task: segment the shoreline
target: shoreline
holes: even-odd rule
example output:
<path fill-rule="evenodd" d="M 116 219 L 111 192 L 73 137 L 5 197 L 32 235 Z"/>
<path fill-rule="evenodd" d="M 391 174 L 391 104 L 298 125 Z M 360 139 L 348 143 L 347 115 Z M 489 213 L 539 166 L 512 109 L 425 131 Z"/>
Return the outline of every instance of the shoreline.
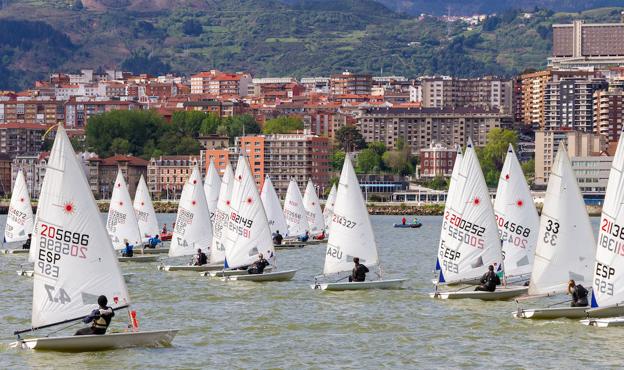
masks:
<path fill-rule="evenodd" d="M 409 215 L 420 216 L 439 216 L 443 215 L 444 209 L 444 204 L 436 204 L 414 205 L 406 203 L 395 203 L 391 202 L 385 203 L 373 203 L 367 203 L 368 212 L 372 215 L 390 215 L 405 216 Z M 153 203 L 156 213 L 177 213 L 178 201 L 154 201 Z M 592 205 L 586 205 L 587 212 L 590 217 L 596 217 L 601 215 L 602 210 L 602 206 Z M 107 212 L 109 207 L 109 201 L 101 200 L 97 202 L 100 212 Z M 9 201 L 0 201 L 0 214 L 8 214 Z M 539 213 L 541 213 L 542 204 L 536 204 Z M 33 201 L 33 212 L 36 212 L 37 203 Z"/>

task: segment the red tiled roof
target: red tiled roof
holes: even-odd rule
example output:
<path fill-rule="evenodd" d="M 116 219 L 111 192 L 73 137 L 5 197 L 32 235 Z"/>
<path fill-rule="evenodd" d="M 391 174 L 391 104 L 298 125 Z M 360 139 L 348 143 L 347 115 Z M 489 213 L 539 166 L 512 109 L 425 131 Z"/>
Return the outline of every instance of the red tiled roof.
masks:
<path fill-rule="evenodd" d="M 131 165 L 138 166 L 148 166 L 148 161 L 141 158 L 129 155 L 117 155 L 103 159 L 99 158 L 92 158 L 88 161 L 97 161 L 101 162 L 101 165 L 110 166 L 116 165 L 120 162 L 127 162 Z"/>

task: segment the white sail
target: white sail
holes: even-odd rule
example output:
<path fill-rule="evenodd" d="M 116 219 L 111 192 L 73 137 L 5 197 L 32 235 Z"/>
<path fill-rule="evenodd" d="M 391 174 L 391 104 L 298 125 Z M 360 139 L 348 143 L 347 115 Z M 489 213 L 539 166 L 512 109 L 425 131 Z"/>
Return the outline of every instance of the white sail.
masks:
<path fill-rule="evenodd" d="M 567 283 L 570 278 L 586 286 L 591 283 L 593 261 L 595 253 L 596 244 L 587 211 L 565 148 L 561 144 L 555 158 L 548 184 L 541 216 L 536 250 L 529 288 L 529 294 L 534 295 L 564 293 L 567 289 Z"/>
<path fill-rule="evenodd" d="M 214 218 L 218 203 L 219 196 L 220 192 L 221 183 L 221 179 L 215 166 L 212 158 L 211 158 L 204 184 L 204 190 L 207 203 L 210 214 L 210 218 L 211 222 L 214 222 Z"/>
<path fill-rule="evenodd" d="M 12 192 L 4 233 L 4 242 L 8 243 L 15 242 L 24 241 L 28 239 L 28 234 L 31 234 L 33 229 L 33 215 L 31 203 L 28 191 L 23 172 L 20 168 L 18 172 Z"/>
<path fill-rule="evenodd" d="M 202 184 L 200 172 L 197 166 L 194 166 L 191 176 L 187 180 L 184 185 L 180 199 L 174 228 L 169 251 L 169 257 L 192 255 L 199 249 L 203 251 L 208 251 L 211 247 L 213 236 L 212 225 L 210 221 L 210 214 Z"/>
<path fill-rule="evenodd" d="M 323 214 L 326 230 L 329 226 L 331 222 L 331 215 L 332 217 L 336 196 L 336 187 L 334 183 L 331 188 L 330 192 L 326 200 L 325 206 L 323 210 Z"/>
<path fill-rule="evenodd" d="M 375 238 L 369 216 L 354 169 L 348 156 L 346 155 L 338 186 L 335 205 L 330 226 L 330 233 L 327 245 L 324 268 L 324 274 L 329 274 L 346 271 L 350 271 L 353 267 L 353 257 L 359 257 L 361 263 L 367 266 L 373 266 L 379 263 L 378 253 Z"/>
<path fill-rule="evenodd" d="M 228 163 L 223 174 L 222 181 L 220 188 L 219 200 L 217 206 L 213 223 L 213 240 L 210 257 L 210 263 L 222 263 L 225 259 L 225 242 L 227 222 L 230 212 L 230 206 L 232 194 L 233 182 L 233 178 L 234 176 L 230 164 Z"/>
<path fill-rule="evenodd" d="M 160 233 L 157 218 L 149 192 L 148 188 L 143 176 L 141 175 L 137 188 L 133 205 L 138 223 L 140 232 L 142 238 L 150 238 Z"/>
<path fill-rule="evenodd" d="M 305 209 L 300 191 L 295 181 L 291 180 L 288 187 L 284 203 L 284 214 L 288 228 L 287 232 L 288 232 L 287 236 L 294 237 L 305 234 L 305 232 L 309 230 Z"/>
<path fill-rule="evenodd" d="M 503 166 L 498 185 L 494 208 L 498 228 L 502 244 L 502 249 L 504 260 L 504 269 L 506 277 L 519 276 L 527 276 L 531 273 L 539 225 L 539 217 L 527 183 L 512 146 L 509 145 L 507 155 Z"/>
<path fill-rule="evenodd" d="M 315 188 L 311 180 L 309 180 L 307 184 L 303 200 L 309 227 L 309 230 L 312 235 L 315 235 L 320 233 L 325 229 L 325 225 L 323 215 L 318 196 L 317 196 Z"/>
<path fill-rule="evenodd" d="M 111 198 L 106 226 L 115 249 L 124 249 L 126 241 L 133 245 L 140 245 L 142 241 L 138 223 L 129 192 L 120 168 L 114 184 L 114 189 Z"/>
<path fill-rule="evenodd" d="M 621 134 L 611 168 L 603 206 L 598 239 L 594 272 L 592 298 L 591 307 L 599 307 L 620 304 L 624 301 L 624 211 L 623 205 L 624 201 L 624 135 Z"/>
<path fill-rule="evenodd" d="M 288 229 L 282 208 L 274 187 L 269 176 L 267 174 L 261 193 L 261 198 L 269 223 L 272 234 L 278 231 L 283 235 L 286 235 Z"/>
<path fill-rule="evenodd" d="M 458 145 L 457 149 L 456 156 L 452 171 L 451 177 L 449 181 L 449 187 L 447 193 L 447 197 L 446 201 L 443 216 L 450 212 L 453 201 L 451 201 L 452 198 L 457 197 L 458 192 L 457 188 L 459 181 L 459 173 L 463 156 L 462 152 L 460 147 Z M 439 243 L 435 271 L 441 271 L 440 261 L 440 257 L 446 250 L 446 243 L 445 239 L 447 236 L 448 231 L 446 229 L 442 228 L 440 232 L 440 239 Z M 440 280 L 440 276 L 438 276 L 438 280 Z"/>
<path fill-rule="evenodd" d="M 86 316 L 97 306 L 98 295 L 106 295 L 110 306 L 117 308 L 130 303 L 126 286 L 118 264 L 115 252 L 111 247 L 111 242 L 81 165 L 77 159 L 64 129 L 59 127 L 50 155 L 38 205 L 37 218 L 32 241 L 33 245 L 41 245 L 34 266 L 34 278 L 32 320 L 32 327 L 49 325 Z"/>
<path fill-rule="evenodd" d="M 255 180 L 245 156 L 241 155 L 238 160 L 233 182 L 232 197 L 230 205 L 230 214 L 227 227 L 225 248 L 227 267 L 236 268 L 249 265 L 255 261 L 261 252 L 268 260 L 275 253 L 268 221 L 260 196 L 257 189 Z"/>
<path fill-rule="evenodd" d="M 443 222 L 442 232 L 438 255 L 438 264 L 440 268 L 439 283 L 454 283 L 473 280 L 486 272 L 489 265 L 493 265 L 496 271 L 500 270 L 502 261 L 501 246 L 489 193 L 472 141 L 469 140 L 466 151 L 462 159 L 452 193 L 449 191 Z"/>

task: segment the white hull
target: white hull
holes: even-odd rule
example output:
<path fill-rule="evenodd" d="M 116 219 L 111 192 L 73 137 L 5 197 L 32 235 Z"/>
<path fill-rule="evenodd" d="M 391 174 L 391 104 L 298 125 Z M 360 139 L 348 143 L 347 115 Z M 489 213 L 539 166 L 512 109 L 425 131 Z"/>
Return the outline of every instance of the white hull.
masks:
<path fill-rule="evenodd" d="M 560 307 L 556 308 L 519 309 L 512 313 L 515 318 L 532 319 L 540 319 L 577 318 L 583 318 L 587 317 L 587 313 L 588 307 Z"/>
<path fill-rule="evenodd" d="M 139 256 L 135 255 L 132 257 L 118 257 L 118 261 L 121 262 L 153 262 L 158 261 L 159 257 L 158 255 L 149 255 Z"/>
<path fill-rule="evenodd" d="M 133 253 L 138 254 L 148 255 L 157 254 L 166 254 L 169 252 L 169 248 L 146 248 L 144 249 L 140 248 L 133 251 L 135 252 Z"/>
<path fill-rule="evenodd" d="M 489 301 L 490 300 L 506 300 L 514 298 L 528 292 L 528 287 L 522 286 L 520 287 L 505 287 L 497 288 L 495 292 L 467 290 L 457 291 L 438 291 L 430 294 L 430 298 L 447 299 L 477 299 Z M 468 288 L 472 290 L 472 287 Z"/>
<path fill-rule="evenodd" d="M 407 279 L 390 279 L 388 280 L 367 281 L 361 282 L 349 282 L 327 283 L 312 285 L 311 286 L 312 289 L 317 289 L 331 291 L 359 290 L 380 289 L 401 289 L 403 283 Z"/>
<path fill-rule="evenodd" d="M 2 249 L 1 252 L 3 254 L 28 254 L 29 252 L 29 250 L 25 249 Z"/>
<path fill-rule="evenodd" d="M 253 274 L 239 275 L 227 276 L 223 278 L 223 280 L 244 281 L 262 282 L 277 281 L 288 281 L 292 279 L 296 273 L 297 270 L 285 270 L 287 271 L 270 272 L 266 272 L 262 274 Z"/>
<path fill-rule="evenodd" d="M 11 346 L 16 348 L 57 351 L 70 352 L 78 352 L 107 350 L 119 348 L 138 347 L 156 347 L 169 346 L 177 333 L 178 330 L 160 330 L 154 331 L 118 333 L 99 335 L 70 336 L 28 339 L 12 343 Z"/>
<path fill-rule="evenodd" d="M 223 277 L 243 275 L 249 275 L 249 273 L 245 270 L 223 270 L 223 266 L 222 265 L 220 271 L 215 271 L 209 272 L 202 274 L 203 276 L 218 277 Z M 272 266 L 269 266 L 264 269 L 264 273 L 272 271 Z"/>
<path fill-rule="evenodd" d="M 274 245 L 274 249 L 277 250 L 286 250 L 303 248 L 305 245 L 304 243 L 300 243 L 294 244 L 295 243 L 291 244 L 288 244 Z"/>
<path fill-rule="evenodd" d="M 608 306 L 588 309 L 587 312 L 588 317 L 596 318 L 597 317 L 603 318 L 612 317 L 619 317 L 624 316 L 624 306 L 620 305 L 611 305 L 613 306 Z"/>
<path fill-rule="evenodd" d="M 34 275 L 34 271 L 32 270 L 17 270 L 17 275 L 20 276 L 33 277 Z"/>
<path fill-rule="evenodd" d="M 580 320 L 581 323 L 585 325 L 599 327 L 601 328 L 610 327 L 624 326 L 624 318 L 620 317 L 618 318 L 606 318 L 598 319 L 594 318 L 590 319 Z"/>
<path fill-rule="evenodd" d="M 309 238 L 308 241 L 304 242 L 295 239 L 283 240 L 282 246 L 287 246 L 301 244 L 305 246 L 306 245 L 315 245 L 328 242 L 327 241 L 327 239 L 321 240 L 317 240 Z"/>
<path fill-rule="evenodd" d="M 185 271 L 202 272 L 222 270 L 223 268 L 223 264 L 208 264 L 200 266 L 184 265 L 164 265 L 158 266 L 159 270 L 172 272 L 179 271 Z"/>

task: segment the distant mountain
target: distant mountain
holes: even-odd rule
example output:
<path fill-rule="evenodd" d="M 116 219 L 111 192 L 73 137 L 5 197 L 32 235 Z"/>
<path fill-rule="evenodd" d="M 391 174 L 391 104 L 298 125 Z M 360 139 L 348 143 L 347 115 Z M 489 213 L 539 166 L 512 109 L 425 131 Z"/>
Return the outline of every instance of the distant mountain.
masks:
<path fill-rule="evenodd" d="M 447 23 L 435 17 L 417 17 L 395 12 L 373 0 L 45 0 L 0 0 L 0 21 L 0 90 L 30 87 L 36 79 L 44 79 L 53 71 L 75 71 L 81 68 L 112 68 L 156 74 L 170 71 L 187 74 L 213 68 L 229 71 L 249 71 L 258 76 L 317 76 L 349 70 L 359 72 L 411 75 L 446 74 L 458 76 L 512 75 L 529 68 L 544 67 L 551 48 L 551 25 L 578 18 L 593 22 L 619 22 L 621 8 L 600 8 L 577 14 L 538 10 L 529 19 L 516 11 L 506 11 L 480 25 L 472 26 L 462 22 Z"/>
<path fill-rule="evenodd" d="M 396 11 L 414 15 L 424 14 L 441 15 L 446 15 L 449 10 L 452 15 L 464 15 L 500 13 L 506 10 L 513 9 L 518 9 L 531 10 L 535 8 L 550 9 L 557 12 L 575 12 L 584 11 L 601 7 L 615 7 L 624 5 L 624 1 L 620 0 L 522 0 L 420 0 L 378 0 L 379 2 Z"/>

